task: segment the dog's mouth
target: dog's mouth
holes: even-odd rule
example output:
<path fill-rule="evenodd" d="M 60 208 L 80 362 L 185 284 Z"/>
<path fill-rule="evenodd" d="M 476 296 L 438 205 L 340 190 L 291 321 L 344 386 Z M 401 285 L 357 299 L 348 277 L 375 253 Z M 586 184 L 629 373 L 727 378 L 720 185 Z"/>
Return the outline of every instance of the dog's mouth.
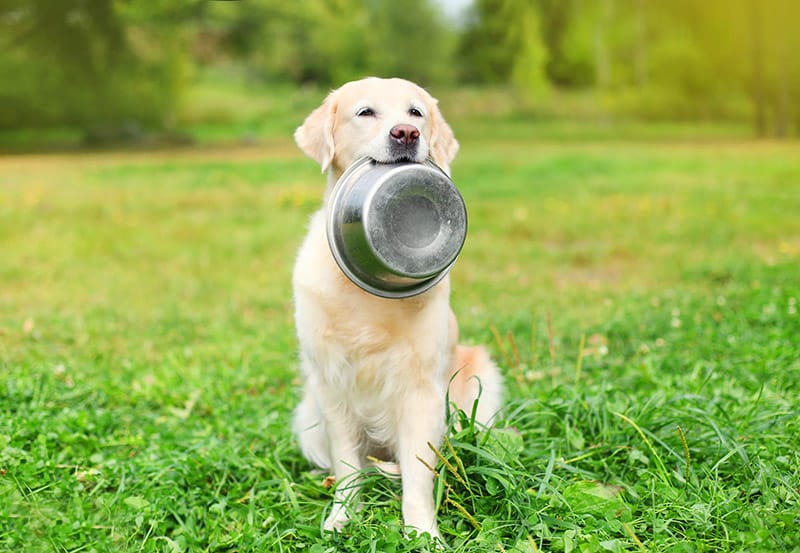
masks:
<path fill-rule="evenodd" d="M 404 155 L 385 160 L 380 160 L 375 158 L 371 158 L 374 163 L 379 164 L 388 164 L 386 165 L 405 163 L 422 163 L 419 161 L 409 156 Z"/>
<path fill-rule="evenodd" d="M 409 156 L 401 156 L 397 158 L 395 158 L 394 163 L 414 163 L 417 161 Z"/>

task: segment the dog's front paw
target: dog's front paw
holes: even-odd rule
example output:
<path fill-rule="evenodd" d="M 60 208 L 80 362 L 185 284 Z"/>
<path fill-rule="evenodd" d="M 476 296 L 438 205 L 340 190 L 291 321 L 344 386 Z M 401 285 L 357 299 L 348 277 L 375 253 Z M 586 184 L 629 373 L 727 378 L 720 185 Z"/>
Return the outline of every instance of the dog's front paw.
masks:
<path fill-rule="evenodd" d="M 415 531 L 419 535 L 425 533 L 429 534 L 432 539 L 440 549 L 445 544 L 444 540 L 439 532 L 436 522 L 429 523 L 417 522 L 419 523 L 407 522 L 406 525 L 407 531 Z"/>
<path fill-rule="evenodd" d="M 349 516 L 345 505 L 342 503 L 335 502 L 331 512 L 326 519 L 323 526 L 323 530 L 330 532 L 342 530 L 349 520 Z"/>

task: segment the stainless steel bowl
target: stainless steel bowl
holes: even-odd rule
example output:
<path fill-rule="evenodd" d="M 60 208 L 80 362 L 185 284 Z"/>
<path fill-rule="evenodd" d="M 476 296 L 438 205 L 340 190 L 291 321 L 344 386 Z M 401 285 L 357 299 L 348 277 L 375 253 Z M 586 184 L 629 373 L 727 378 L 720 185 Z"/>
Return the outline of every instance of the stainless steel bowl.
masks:
<path fill-rule="evenodd" d="M 387 298 L 402 298 L 417 295 L 429 289 L 443 278 L 454 264 L 466 238 L 467 214 L 463 199 L 450 178 L 434 162 L 414 163 L 380 164 L 368 158 L 362 158 L 349 167 L 336 183 L 331 195 L 327 217 L 327 233 L 329 245 L 334 258 L 344 274 L 357 285 L 370 293 Z"/>

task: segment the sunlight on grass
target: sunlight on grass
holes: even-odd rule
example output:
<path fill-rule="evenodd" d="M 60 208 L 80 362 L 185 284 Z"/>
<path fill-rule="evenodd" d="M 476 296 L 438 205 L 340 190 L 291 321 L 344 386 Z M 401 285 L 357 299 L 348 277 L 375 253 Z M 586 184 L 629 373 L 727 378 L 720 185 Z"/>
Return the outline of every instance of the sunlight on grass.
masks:
<path fill-rule="evenodd" d="M 485 138 L 465 133 L 453 174 L 469 206 L 468 240 L 453 274 L 454 301 L 465 341 L 489 343 L 507 376 L 507 409 L 498 429 L 488 432 L 464 421 L 441 447 L 437 472 L 440 526 L 454 551 L 690 551 L 789 550 L 800 546 L 793 528 L 800 513 L 797 475 L 800 470 L 800 365 L 797 267 L 800 262 L 800 151 L 796 144 L 654 141 Z M 319 204 L 323 183 L 318 167 L 295 151 L 288 136 L 256 147 L 4 157 L 0 163 L 0 550 L 75 550 L 90 544 L 98 551 L 406 551 L 430 547 L 425 538 L 406 539 L 400 526 L 399 485 L 378 474 L 366 474 L 365 506 L 344 534 L 322 537 L 319 524 L 333 492 L 301 457 L 289 432 L 290 409 L 297 402 L 290 269 L 308 217 Z"/>

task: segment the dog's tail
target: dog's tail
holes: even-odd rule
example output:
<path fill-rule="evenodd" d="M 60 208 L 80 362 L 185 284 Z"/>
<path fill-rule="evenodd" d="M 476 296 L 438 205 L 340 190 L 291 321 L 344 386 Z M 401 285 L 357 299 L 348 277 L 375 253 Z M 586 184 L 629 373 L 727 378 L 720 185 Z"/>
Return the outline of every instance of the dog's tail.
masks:
<path fill-rule="evenodd" d="M 470 416 L 477 400 L 476 421 L 485 426 L 489 426 L 501 407 L 502 389 L 502 377 L 499 369 L 493 362 L 485 348 L 481 346 L 470 347 L 458 345 L 455 349 L 454 361 L 451 369 L 449 391 L 450 402 Z"/>

